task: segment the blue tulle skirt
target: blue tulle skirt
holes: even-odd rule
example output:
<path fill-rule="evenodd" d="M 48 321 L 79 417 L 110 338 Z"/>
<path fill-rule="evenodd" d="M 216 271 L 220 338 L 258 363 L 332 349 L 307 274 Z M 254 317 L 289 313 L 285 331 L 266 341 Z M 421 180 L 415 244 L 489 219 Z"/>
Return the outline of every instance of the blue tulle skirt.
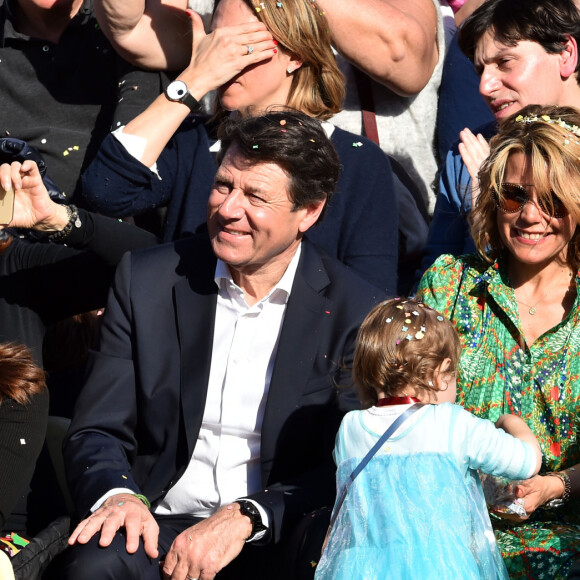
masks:
<path fill-rule="evenodd" d="M 453 456 L 445 454 L 420 453 L 413 455 L 382 455 L 374 457 L 352 484 L 335 524 L 330 533 L 326 547 L 316 570 L 316 579 L 350 580 L 361 579 L 482 580 L 509 579 L 497 547 L 477 474 L 470 470 L 464 479 Z M 346 481 L 361 458 L 350 458 L 339 465 L 337 473 L 338 496 Z"/>

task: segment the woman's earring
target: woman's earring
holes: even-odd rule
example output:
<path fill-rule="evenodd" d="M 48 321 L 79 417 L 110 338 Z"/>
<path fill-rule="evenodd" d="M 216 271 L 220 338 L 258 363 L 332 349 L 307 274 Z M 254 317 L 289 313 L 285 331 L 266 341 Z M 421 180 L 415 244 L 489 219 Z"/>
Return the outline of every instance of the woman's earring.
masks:
<path fill-rule="evenodd" d="M 294 68 L 292 66 L 288 66 L 287 71 L 288 74 L 292 74 L 294 72 Z"/>

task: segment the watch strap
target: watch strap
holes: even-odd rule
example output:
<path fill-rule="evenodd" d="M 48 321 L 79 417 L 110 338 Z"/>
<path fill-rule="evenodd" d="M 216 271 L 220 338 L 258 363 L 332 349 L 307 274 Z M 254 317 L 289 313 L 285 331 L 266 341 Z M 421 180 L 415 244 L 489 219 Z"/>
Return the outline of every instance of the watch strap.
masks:
<path fill-rule="evenodd" d="M 251 542 L 262 538 L 268 530 L 268 527 L 264 523 L 260 511 L 253 501 L 245 499 L 237 499 L 236 501 L 240 506 L 240 512 L 248 517 L 252 524 L 252 530 L 250 535 L 246 538 L 245 542 Z"/>
<path fill-rule="evenodd" d="M 181 102 L 188 106 L 192 112 L 197 112 L 201 110 L 201 105 L 197 99 L 192 95 L 188 92 L 181 98 Z"/>
<path fill-rule="evenodd" d="M 564 486 L 564 490 L 563 495 L 559 498 L 553 499 L 545 503 L 544 506 L 550 509 L 560 507 L 565 504 L 568 500 L 570 496 L 571 488 L 571 484 L 570 479 L 568 475 L 565 470 L 558 472 L 550 472 L 543 474 L 545 475 L 559 478 L 562 482 Z"/>

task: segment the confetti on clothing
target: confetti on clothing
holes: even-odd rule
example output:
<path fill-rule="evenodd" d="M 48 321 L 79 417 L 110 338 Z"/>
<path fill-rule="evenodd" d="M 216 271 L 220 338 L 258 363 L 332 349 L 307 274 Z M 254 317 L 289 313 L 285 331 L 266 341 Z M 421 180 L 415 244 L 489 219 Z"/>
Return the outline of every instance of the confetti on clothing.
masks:
<path fill-rule="evenodd" d="M 541 336 L 531 346 L 525 343 L 514 292 L 510 286 L 503 259 L 490 265 L 476 256 L 457 257 L 446 255 L 440 257 L 422 278 L 417 295 L 428 305 L 441 312 L 455 324 L 461 338 L 462 351 L 458 376 L 458 402 L 475 415 L 495 421 L 503 413 L 513 413 L 522 417 L 538 438 L 544 456 L 541 472 L 558 471 L 580 462 L 580 418 L 576 411 L 580 398 L 580 302 L 578 294 L 570 314 L 559 324 Z M 512 579 L 528 578 L 564 580 L 574 560 L 580 556 L 580 501 L 572 500 L 561 510 L 538 510 L 524 523 L 517 525 L 493 518 L 499 546 Z M 580 287 L 580 278 L 577 274 L 575 286 Z"/>

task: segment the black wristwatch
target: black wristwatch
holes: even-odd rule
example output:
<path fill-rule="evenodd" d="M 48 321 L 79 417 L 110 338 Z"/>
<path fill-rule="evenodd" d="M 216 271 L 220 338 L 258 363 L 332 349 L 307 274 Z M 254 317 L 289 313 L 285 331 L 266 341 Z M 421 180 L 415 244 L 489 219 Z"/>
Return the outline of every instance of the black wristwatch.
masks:
<path fill-rule="evenodd" d="M 240 512 L 250 518 L 252 525 L 252 531 L 249 537 L 244 541 L 250 542 L 261 532 L 267 531 L 268 529 L 263 523 L 261 515 L 255 504 L 250 501 L 242 499 L 237 499 L 236 501 L 240 506 Z"/>
<path fill-rule="evenodd" d="M 191 94 L 185 82 L 179 80 L 175 80 L 169 84 L 164 92 L 167 99 L 174 102 L 180 102 L 188 106 L 193 113 L 201 110 L 201 104 Z"/>

